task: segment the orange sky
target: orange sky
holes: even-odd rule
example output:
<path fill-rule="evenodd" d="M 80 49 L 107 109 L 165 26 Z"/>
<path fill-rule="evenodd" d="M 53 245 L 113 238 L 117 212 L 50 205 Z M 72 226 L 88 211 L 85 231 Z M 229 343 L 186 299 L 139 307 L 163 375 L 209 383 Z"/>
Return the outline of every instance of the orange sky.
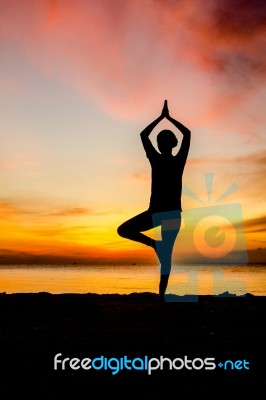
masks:
<path fill-rule="evenodd" d="M 150 168 L 140 143 L 139 132 L 160 113 L 164 99 L 168 99 L 171 114 L 192 130 L 191 148 L 184 176 L 184 186 L 203 199 L 203 204 L 183 193 L 182 203 L 184 210 L 210 206 L 234 183 L 238 189 L 219 201 L 219 205 L 239 204 L 242 210 L 248 251 L 265 248 L 265 54 L 265 4 L 258 0 L 251 3 L 236 0 L 229 4 L 219 0 L 204 2 L 199 0 L 183 1 L 90 1 L 42 0 L 38 1 L 0 0 L 1 49 L 0 82 L 1 93 L 0 160 L 0 210 L 1 262 L 58 262 L 82 260 L 89 262 L 129 262 L 156 261 L 155 255 L 140 245 L 128 242 L 117 236 L 116 228 L 122 221 L 148 208 L 150 189 Z M 212 198 L 208 204 L 205 180 L 205 173 L 213 174 Z M 161 127 L 169 127 L 163 123 L 153 134 L 153 140 Z M 234 221 L 237 230 L 241 221 Z"/>

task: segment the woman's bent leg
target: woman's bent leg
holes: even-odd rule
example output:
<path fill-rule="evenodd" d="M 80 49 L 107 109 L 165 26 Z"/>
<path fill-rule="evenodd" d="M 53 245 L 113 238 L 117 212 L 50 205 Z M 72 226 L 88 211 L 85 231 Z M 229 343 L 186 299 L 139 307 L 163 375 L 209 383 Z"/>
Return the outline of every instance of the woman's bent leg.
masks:
<path fill-rule="evenodd" d="M 148 210 L 130 219 L 119 226 L 117 230 L 118 234 L 122 237 L 125 238 L 142 243 L 155 249 L 155 240 L 146 235 L 140 232 L 146 231 L 153 228 L 152 213 Z"/>

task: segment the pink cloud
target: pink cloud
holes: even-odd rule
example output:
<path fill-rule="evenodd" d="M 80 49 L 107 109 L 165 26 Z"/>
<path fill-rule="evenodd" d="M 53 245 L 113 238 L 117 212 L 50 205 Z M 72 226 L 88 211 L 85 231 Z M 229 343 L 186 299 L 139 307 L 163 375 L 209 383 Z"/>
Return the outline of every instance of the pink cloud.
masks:
<path fill-rule="evenodd" d="M 265 77 L 264 26 L 265 6 L 262 1 L 256 0 L 252 3 L 235 0 L 229 3 L 217 0 L 202 3 L 200 0 L 172 2 L 156 1 L 115 1 L 103 0 L 95 2 L 80 0 L 69 2 L 62 0 L 41 0 L 37 2 L 11 0 L 2 9 L 2 37 L 20 46 L 25 55 L 42 73 L 69 83 L 98 104 L 110 114 L 131 119 L 146 119 L 147 109 L 158 110 L 163 100 L 168 98 L 172 107 L 192 123 L 200 119 L 207 121 L 225 117 L 237 108 Z M 222 96 L 225 100 L 219 100 L 217 96 Z"/>
<path fill-rule="evenodd" d="M 16 158 L 5 160 L 0 161 L 0 168 L 2 169 L 9 170 L 13 170 L 28 167 L 32 167 L 36 166 L 40 164 L 40 161 L 29 158 L 25 158 L 21 157 L 22 158 Z"/>

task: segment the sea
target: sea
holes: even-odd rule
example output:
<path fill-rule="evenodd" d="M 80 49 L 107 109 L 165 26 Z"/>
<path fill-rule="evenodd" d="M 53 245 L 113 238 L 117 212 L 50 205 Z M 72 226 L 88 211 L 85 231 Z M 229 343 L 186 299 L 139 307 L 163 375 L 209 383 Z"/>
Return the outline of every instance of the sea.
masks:
<path fill-rule="evenodd" d="M 158 265 L 142 265 L 138 264 L 122 265 L 77 265 L 0 265 L 0 293 L 30 293 L 47 292 L 53 294 L 73 293 L 120 294 L 125 294 L 145 292 L 158 293 L 158 288 L 160 273 Z M 168 285 L 167 293 L 178 295 L 208 295 L 231 294 L 239 296 L 249 293 L 258 296 L 266 296 L 266 265 L 262 264 L 236 265 L 211 265 L 191 264 L 189 265 L 173 265 Z"/>

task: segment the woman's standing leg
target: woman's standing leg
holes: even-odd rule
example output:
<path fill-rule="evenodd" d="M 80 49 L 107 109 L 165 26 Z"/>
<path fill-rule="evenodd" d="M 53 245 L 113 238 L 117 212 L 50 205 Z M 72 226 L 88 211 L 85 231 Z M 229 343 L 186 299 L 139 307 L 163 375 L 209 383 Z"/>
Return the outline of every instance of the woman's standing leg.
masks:
<path fill-rule="evenodd" d="M 169 278 L 171 270 L 172 260 L 172 254 L 173 248 L 175 241 L 180 229 L 181 221 L 181 215 L 179 211 L 175 212 L 165 212 L 156 214 L 155 221 L 161 218 L 161 241 L 156 241 L 156 252 L 161 266 L 160 271 L 160 275 L 159 294 L 163 299 L 167 288 Z"/>

